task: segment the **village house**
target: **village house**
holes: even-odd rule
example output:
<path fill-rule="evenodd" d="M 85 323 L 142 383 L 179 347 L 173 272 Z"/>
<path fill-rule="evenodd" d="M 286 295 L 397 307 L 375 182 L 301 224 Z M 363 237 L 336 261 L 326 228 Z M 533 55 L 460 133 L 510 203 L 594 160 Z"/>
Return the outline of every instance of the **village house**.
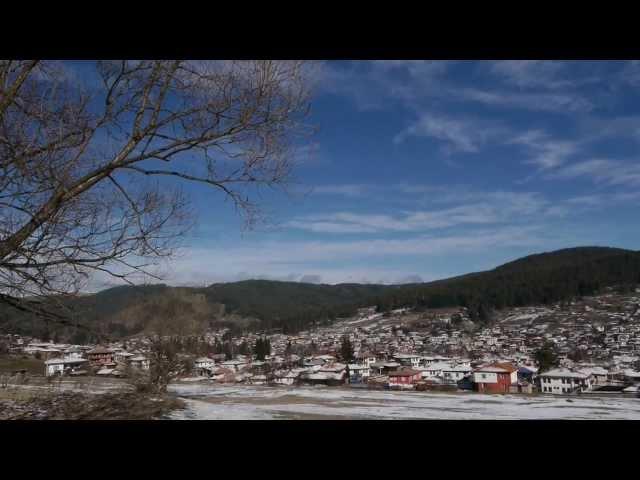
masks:
<path fill-rule="evenodd" d="M 390 389 L 415 389 L 415 383 L 422 379 L 421 371 L 406 367 L 396 370 L 388 372 L 388 384 Z"/>
<path fill-rule="evenodd" d="M 215 362 L 211 359 L 207 357 L 201 357 L 194 360 L 194 364 L 193 368 L 195 376 L 210 376 L 215 366 Z"/>
<path fill-rule="evenodd" d="M 145 356 L 141 355 L 137 355 L 129 358 L 128 363 L 131 368 L 142 370 L 149 370 L 150 366 L 150 362 Z"/>
<path fill-rule="evenodd" d="M 473 372 L 473 381 L 475 390 L 482 393 L 508 393 L 511 385 L 517 384 L 517 368 L 511 364 L 496 362 L 485 366 L 477 368 Z"/>
<path fill-rule="evenodd" d="M 370 373 L 370 369 L 366 365 L 358 364 L 348 364 L 349 374 L 349 378 L 350 382 L 354 383 L 364 381 L 368 378 Z"/>
<path fill-rule="evenodd" d="M 370 374 L 385 375 L 390 371 L 398 369 L 402 365 L 397 362 L 377 362 L 370 365 Z"/>
<path fill-rule="evenodd" d="M 57 358 L 44 361 L 45 367 L 45 376 L 49 377 L 49 376 L 70 374 L 79 371 L 88 364 L 88 359 L 68 358 Z"/>
<path fill-rule="evenodd" d="M 598 366 L 592 366 L 588 367 L 579 369 L 581 373 L 591 374 L 593 376 L 594 384 L 598 385 L 602 385 L 608 383 L 608 370 L 602 367 Z"/>
<path fill-rule="evenodd" d="M 594 381 L 594 377 L 591 373 L 587 373 L 579 371 L 575 371 L 564 368 L 557 368 L 544 373 L 539 376 L 541 391 L 542 393 L 563 394 L 579 392 L 589 390 L 593 387 Z"/>
<path fill-rule="evenodd" d="M 295 384 L 301 372 L 300 370 L 292 370 L 286 371 L 279 371 L 275 372 L 274 383 L 282 385 L 291 385 Z"/>
<path fill-rule="evenodd" d="M 399 362 L 401 365 L 410 367 L 415 368 L 419 367 L 420 363 L 421 357 L 420 355 L 407 354 L 403 353 L 398 353 L 393 356 L 395 360 Z"/>
<path fill-rule="evenodd" d="M 237 359 L 233 360 L 227 360 L 220 363 L 221 367 L 229 369 L 235 372 L 239 372 L 242 369 L 247 366 L 247 362 L 246 362 L 242 360 Z"/>
<path fill-rule="evenodd" d="M 101 346 L 95 348 L 85 353 L 92 367 L 103 366 L 115 366 L 114 358 L 115 354 L 114 350 Z"/>
<path fill-rule="evenodd" d="M 126 364 L 129 358 L 136 356 L 132 353 L 131 353 L 124 351 L 118 351 L 114 353 L 114 359 L 116 363 L 121 364 Z"/>

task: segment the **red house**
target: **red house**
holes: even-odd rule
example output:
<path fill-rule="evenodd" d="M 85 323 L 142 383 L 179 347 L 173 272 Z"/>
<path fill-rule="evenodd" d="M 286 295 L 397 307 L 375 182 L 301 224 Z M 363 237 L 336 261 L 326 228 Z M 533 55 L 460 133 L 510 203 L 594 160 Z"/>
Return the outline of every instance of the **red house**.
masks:
<path fill-rule="evenodd" d="M 514 365 L 507 363 L 494 363 L 475 369 L 473 373 L 473 379 L 474 389 L 479 392 L 486 393 L 508 393 L 510 385 L 517 384 L 517 373 L 518 369 Z"/>
<path fill-rule="evenodd" d="M 85 353 L 92 366 L 98 366 L 115 365 L 114 356 L 115 352 L 111 349 L 99 346 Z"/>
<path fill-rule="evenodd" d="M 420 371 L 414 370 L 410 368 L 403 368 L 398 370 L 392 371 L 388 373 L 389 381 L 389 388 L 411 389 L 415 388 L 415 383 L 420 380 L 421 380 L 422 374 Z"/>

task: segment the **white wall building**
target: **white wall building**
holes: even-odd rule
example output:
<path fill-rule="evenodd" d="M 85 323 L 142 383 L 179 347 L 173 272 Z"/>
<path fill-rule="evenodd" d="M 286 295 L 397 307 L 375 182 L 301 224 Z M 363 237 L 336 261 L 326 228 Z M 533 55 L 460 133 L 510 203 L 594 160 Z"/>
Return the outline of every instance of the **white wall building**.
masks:
<path fill-rule="evenodd" d="M 51 359 L 44 362 L 45 366 L 45 376 L 62 375 L 66 373 L 70 372 L 88 364 L 88 359 L 68 358 L 57 358 L 55 359 Z"/>
<path fill-rule="evenodd" d="M 558 368 L 539 375 L 541 391 L 542 393 L 561 394 L 565 394 L 588 390 L 592 389 L 594 382 L 594 376 L 590 373 L 575 371 L 563 368 Z"/>

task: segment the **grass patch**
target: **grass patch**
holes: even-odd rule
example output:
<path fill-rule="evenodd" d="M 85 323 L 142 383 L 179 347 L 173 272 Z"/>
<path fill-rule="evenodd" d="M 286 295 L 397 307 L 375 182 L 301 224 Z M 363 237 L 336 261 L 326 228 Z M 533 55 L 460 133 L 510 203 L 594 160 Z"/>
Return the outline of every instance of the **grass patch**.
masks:
<path fill-rule="evenodd" d="M 144 420 L 163 419 L 174 410 L 184 408 L 184 402 L 170 395 L 155 396 L 143 395 L 131 392 L 125 392 L 102 394 L 91 394 L 72 392 L 62 392 L 37 395 L 26 399 L 0 402 L 0 407 L 4 406 L 5 412 L 0 418 L 11 420 Z"/>
<path fill-rule="evenodd" d="M 44 361 L 30 357 L 12 356 L 0 356 L 0 373 L 9 374 L 15 371 L 21 370 L 25 370 L 32 375 L 44 375 Z"/>

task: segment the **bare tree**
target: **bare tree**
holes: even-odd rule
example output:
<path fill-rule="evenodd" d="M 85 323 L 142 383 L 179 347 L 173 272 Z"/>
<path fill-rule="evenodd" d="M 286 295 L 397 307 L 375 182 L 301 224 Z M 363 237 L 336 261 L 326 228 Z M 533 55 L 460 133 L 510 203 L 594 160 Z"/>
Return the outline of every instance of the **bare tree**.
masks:
<path fill-rule="evenodd" d="M 302 121 L 309 107 L 309 71 L 306 63 L 297 61 L 113 61 L 81 62 L 73 67 L 61 62 L 0 60 L 0 300 L 23 309 L 38 310 L 39 302 L 25 302 L 25 298 L 50 298 L 54 295 L 78 293 L 95 273 L 131 282 L 147 275 L 158 277 L 152 267 L 175 252 L 182 234 L 193 224 L 193 216 L 176 180 L 200 184 L 213 190 L 232 202 L 252 226 L 260 213 L 253 195 L 258 187 L 285 185 L 291 174 L 297 144 L 309 131 Z"/>
<path fill-rule="evenodd" d="M 147 387 L 154 393 L 165 393 L 167 389 L 168 384 L 183 373 L 185 369 L 184 361 L 180 354 L 180 349 L 177 337 L 165 337 L 158 335 L 149 338 L 149 355 L 150 367 Z M 141 383 L 136 387 L 139 391 L 143 390 Z"/>

